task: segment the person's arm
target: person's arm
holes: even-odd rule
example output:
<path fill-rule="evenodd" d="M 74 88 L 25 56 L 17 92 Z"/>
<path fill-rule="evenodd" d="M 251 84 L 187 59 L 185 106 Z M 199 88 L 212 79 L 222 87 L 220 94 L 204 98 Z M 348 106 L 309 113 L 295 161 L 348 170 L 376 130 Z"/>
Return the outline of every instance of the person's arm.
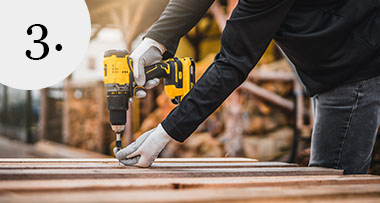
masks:
<path fill-rule="evenodd" d="M 161 124 L 165 131 L 173 138 L 178 141 L 182 142 L 213 112 L 219 107 L 222 103 L 247 77 L 249 73 L 259 60 L 263 54 L 295 0 L 240 0 L 225 28 L 222 35 L 222 45 L 220 53 L 215 58 L 215 60 L 195 85 L 193 89 L 186 95 L 182 101 L 167 117 Z"/>
<path fill-rule="evenodd" d="M 154 40 L 160 43 L 165 46 L 166 50 L 165 54 L 162 56 L 166 59 L 174 56 L 180 39 L 194 27 L 207 11 L 214 1 L 215 0 L 171 0 L 163 12 L 160 17 L 151 27 L 148 31 L 145 36 Z"/>

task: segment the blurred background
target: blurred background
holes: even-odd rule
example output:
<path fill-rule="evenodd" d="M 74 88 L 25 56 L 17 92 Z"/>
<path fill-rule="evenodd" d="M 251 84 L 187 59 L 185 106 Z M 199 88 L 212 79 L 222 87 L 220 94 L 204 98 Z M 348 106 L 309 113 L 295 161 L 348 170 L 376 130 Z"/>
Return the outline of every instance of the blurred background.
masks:
<path fill-rule="evenodd" d="M 33 91 L 25 91 L 13 89 L 0 84 L 0 157 L 71 157 L 75 158 L 112 156 L 111 150 L 114 146 L 115 135 L 108 124 L 108 113 L 105 106 L 106 98 L 103 82 L 103 52 L 109 49 L 126 49 L 133 51 L 142 40 L 144 33 L 159 17 L 169 0 L 86 0 L 90 12 L 92 24 L 92 33 L 91 40 L 86 56 L 76 71 L 63 81 L 49 88 Z M 274 43 L 272 43 L 246 82 L 233 93 L 216 112 L 211 115 L 184 144 L 170 143 L 160 155 L 162 157 L 245 157 L 257 158 L 261 161 L 281 161 L 294 162 L 307 166 L 310 152 L 310 140 L 313 123 L 310 99 L 304 92 L 293 71 L 291 66 Z M 216 0 L 205 16 L 201 20 L 188 34 L 181 39 L 176 56 L 180 57 L 191 56 L 196 62 L 196 74 L 197 80 L 212 62 L 214 57 L 219 50 L 221 33 L 230 14 L 238 0 Z M 127 130 L 123 133 L 123 147 L 131 142 L 144 132 L 154 127 L 163 120 L 174 107 L 163 91 L 162 85 L 150 91 L 145 99 L 135 99 L 128 112 Z M 380 173 L 380 150 L 378 140 L 373 155 L 371 173 Z"/>

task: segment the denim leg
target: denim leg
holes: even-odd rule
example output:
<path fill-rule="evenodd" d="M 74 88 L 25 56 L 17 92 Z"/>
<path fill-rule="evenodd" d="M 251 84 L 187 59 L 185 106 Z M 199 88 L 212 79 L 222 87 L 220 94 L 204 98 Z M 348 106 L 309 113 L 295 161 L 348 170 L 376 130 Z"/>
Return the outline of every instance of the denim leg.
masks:
<path fill-rule="evenodd" d="M 332 90 L 313 96 L 314 116 L 315 121 L 312 136 L 311 152 L 309 166 L 317 166 L 330 168 L 343 169 L 345 174 L 360 174 L 367 173 L 371 160 L 371 156 L 376 137 L 378 127 L 380 123 L 380 77 L 376 77 L 371 79 L 351 84 L 343 85 Z"/>

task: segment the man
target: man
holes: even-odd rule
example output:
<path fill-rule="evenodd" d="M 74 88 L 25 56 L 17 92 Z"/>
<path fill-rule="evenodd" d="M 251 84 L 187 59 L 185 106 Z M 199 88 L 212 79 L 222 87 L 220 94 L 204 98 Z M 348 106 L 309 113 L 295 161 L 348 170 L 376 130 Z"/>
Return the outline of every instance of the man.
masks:
<path fill-rule="evenodd" d="M 315 121 L 312 139 L 310 166 L 316 166 L 341 169 L 347 174 L 367 173 L 380 119 L 380 0 L 240 0 L 227 23 L 221 38 L 221 49 L 214 61 L 179 106 L 175 108 L 158 127 L 143 134 L 136 141 L 119 152 L 115 152 L 117 158 L 124 164 L 148 167 L 171 139 L 182 142 L 245 80 L 273 38 L 294 64 L 298 75 L 313 100 L 315 113 Z M 212 4 L 213 0 L 171 0 L 160 18 L 148 31 L 143 42 L 132 54 L 135 70 L 134 75 L 138 85 L 145 85 L 145 77 L 143 67 L 160 60 L 174 55 L 180 38 L 196 24 Z M 147 86 L 155 86 L 158 80 L 147 81 Z M 144 97 L 144 92 L 138 94 Z"/>

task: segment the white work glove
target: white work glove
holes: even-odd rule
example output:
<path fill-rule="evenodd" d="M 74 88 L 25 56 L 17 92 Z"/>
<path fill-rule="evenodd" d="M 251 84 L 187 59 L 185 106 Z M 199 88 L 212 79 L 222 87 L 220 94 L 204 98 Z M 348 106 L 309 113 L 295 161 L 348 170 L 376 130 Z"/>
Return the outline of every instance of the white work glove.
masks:
<path fill-rule="evenodd" d="M 145 69 L 146 66 L 149 66 L 160 62 L 163 54 L 166 50 L 165 46 L 158 42 L 154 40 L 149 38 L 145 38 L 139 46 L 134 50 L 130 56 L 133 61 L 133 72 L 134 78 L 138 86 L 143 86 L 147 89 L 150 89 L 158 85 L 160 81 L 158 78 L 155 78 L 146 82 Z M 138 98 L 144 98 L 146 95 L 146 91 L 142 90 L 137 91 L 135 96 Z"/>
<path fill-rule="evenodd" d="M 114 153 L 116 157 L 122 164 L 127 165 L 131 165 L 141 167 L 149 167 L 158 156 L 159 154 L 172 138 L 170 137 L 162 127 L 160 123 L 156 128 L 146 132 L 142 135 L 134 142 L 129 145 L 123 149 L 119 151 L 114 147 Z"/>

